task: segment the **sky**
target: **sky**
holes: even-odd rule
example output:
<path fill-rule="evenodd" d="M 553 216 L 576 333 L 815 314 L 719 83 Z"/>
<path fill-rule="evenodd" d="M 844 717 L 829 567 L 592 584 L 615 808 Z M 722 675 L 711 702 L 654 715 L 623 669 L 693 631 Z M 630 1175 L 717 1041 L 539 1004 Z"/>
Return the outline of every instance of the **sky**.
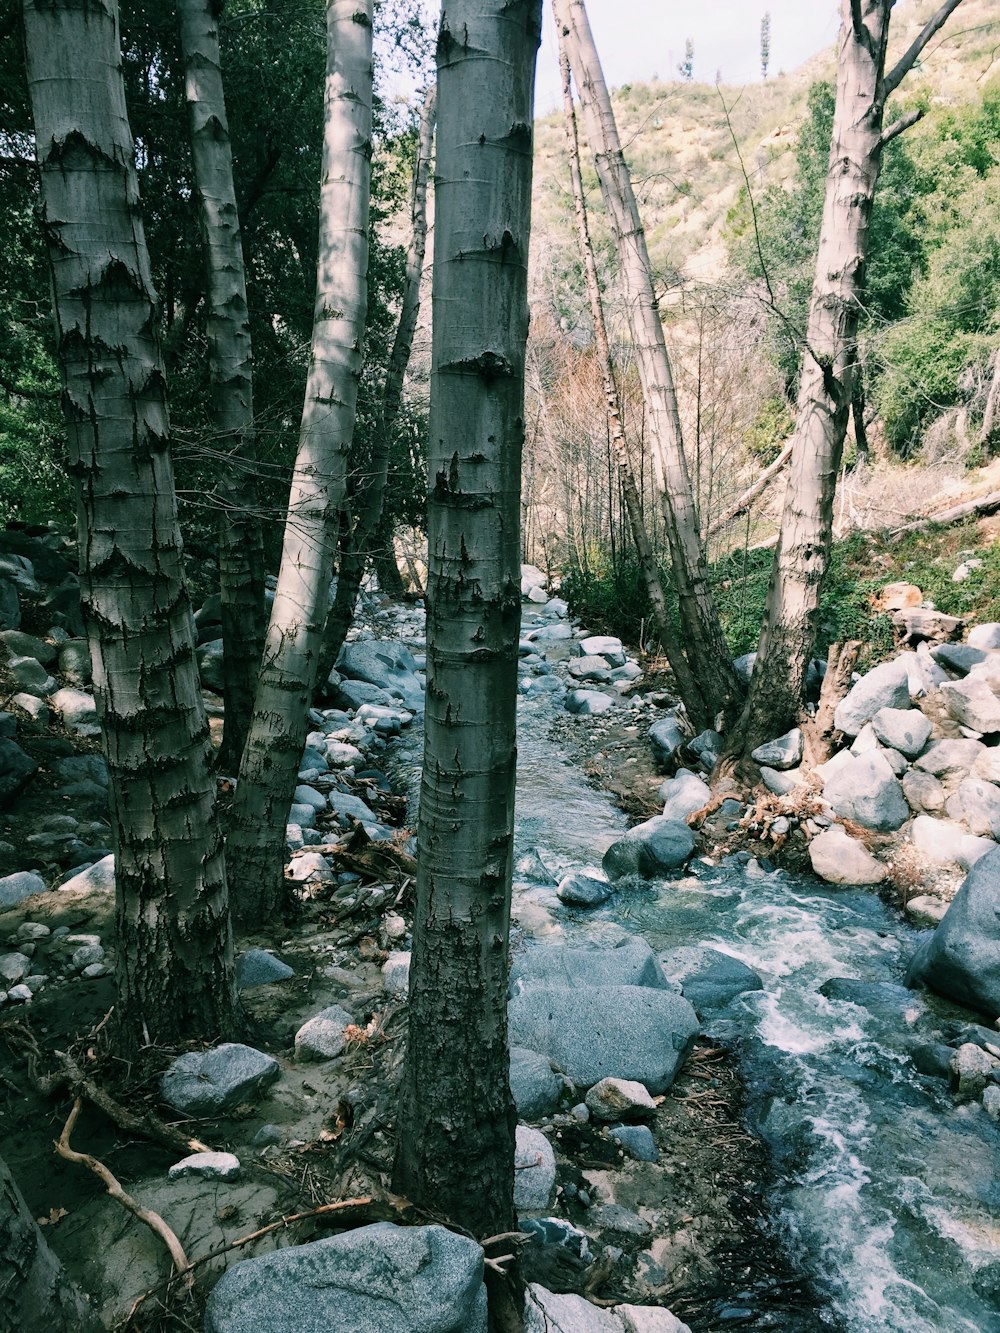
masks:
<path fill-rule="evenodd" d="M 771 12 L 770 73 L 788 72 L 835 40 L 840 22 L 838 0 L 693 0 L 587 0 L 587 10 L 607 82 L 614 88 L 628 82 L 675 78 L 689 37 L 694 43 L 694 79 L 713 83 L 718 71 L 727 85 L 760 80 L 760 24 L 765 11 Z M 536 113 L 544 115 L 561 104 L 555 39 L 549 3 L 545 0 L 543 36 L 537 69 Z"/>

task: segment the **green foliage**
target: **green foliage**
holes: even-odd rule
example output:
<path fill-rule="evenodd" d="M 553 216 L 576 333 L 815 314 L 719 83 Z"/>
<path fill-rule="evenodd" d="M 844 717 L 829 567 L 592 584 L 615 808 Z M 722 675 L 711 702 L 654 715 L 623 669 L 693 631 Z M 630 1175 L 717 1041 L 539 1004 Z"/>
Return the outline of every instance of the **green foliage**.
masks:
<path fill-rule="evenodd" d="M 794 417 L 787 400 L 782 395 L 773 395 L 762 403 L 755 418 L 744 432 L 743 441 L 747 448 L 765 467 L 774 461 L 794 427 Z"/>
<path fill-rule="evenodd" d="M 626 642 L 637 644 L 644 632 L 648 639 L 651 614 L 643 576 L 634 552 L 629 552 L 614 561 L 600 553 L 585 570 L 575 563 L 562 578 L 560 593 L 568 603 L 570 615 L 587 625 L 619 637 Z"/>

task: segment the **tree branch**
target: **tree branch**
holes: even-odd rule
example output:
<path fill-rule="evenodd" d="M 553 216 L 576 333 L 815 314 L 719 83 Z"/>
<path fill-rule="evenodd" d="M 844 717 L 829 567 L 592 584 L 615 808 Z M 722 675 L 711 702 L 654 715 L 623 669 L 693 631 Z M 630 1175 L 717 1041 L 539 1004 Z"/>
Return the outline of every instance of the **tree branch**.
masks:
<path fill-rule="evenodd" d="M 708 524 L 706 537 L 712 536 L 726 526 L 728 522 L 744 513 L 754 499 L 782 469 L 791 457 L 793 441 L 789 439 L 777 457 L 743 493 L 737 500 Z"/>
<path fill-rule="evenodd" d="M 856 38 L 860 41 L 864 42 L 867 38 L 867 33 L 864 27 L 861 6 L 861 0 L 851 0 L 851 13 L 852 25 Z"/>
<path fill-rule="evenodd" d="M 892 94 L 912 67 L 930 40 L 941 28 L 962 0 L 945 0 L 914 41 L 890 72 L 883 79 L 882 94 L 885 101 Z M 853 5 L 857 0 L 852 0 Z"/>
<path fill-rule="evenodd" d="M 879 152 L 890 142 L 922 119 L 925 113 L 923 109 L 916 109 L 902 116 L 885 129 L 880 137 L 878 145 Z"/>

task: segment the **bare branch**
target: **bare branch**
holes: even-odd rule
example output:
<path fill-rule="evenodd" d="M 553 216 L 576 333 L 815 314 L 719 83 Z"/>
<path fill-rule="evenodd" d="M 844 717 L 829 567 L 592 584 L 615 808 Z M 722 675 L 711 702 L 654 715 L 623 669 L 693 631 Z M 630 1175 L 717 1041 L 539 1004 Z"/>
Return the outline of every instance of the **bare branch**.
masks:
<path fill-rule="evenodd" d="M 902 116 L 885 129 L 880 137 L 878 147 L 879 151 L 883 150 L 890 142 L 922 119 L 925 113 L 923 109 L 916 109 Z"/>
<path fill-rule="evenodd" d="M 706 535 L 711 537 L 723 528 L 733 519 L 745 513 L 755 498 L 785 466 L 792 454 L 793 440 L 788 440 L 777 457 L 742 494 L 736 501 L 714 519 L 708 526 Z"/>
<path fill-rule="evenodd" d="M 867 39 L 867 34 L 863 22 L 861 6 L 861 0 L 851 0 L 851 13 L 852 25 L 856 38 L 864 43 Z"/>
<path fill-rule="evenodd" d="M 763 277 L 771 303 L 774 305 L 775 299 L 763 254 L 755 204 L 751 185 L 731 120 L 730 112 L 720 87 L 716 84 L 716 91 L 723 108 L 728 130 L 738 159 L 746 188 L 751 211 L 757 253 Z"/>
<path fill-rule="evenodd" d="M 945 0 L 904 54 L 893 68 L 883 79 L 882 92 L 883 100 L 887 100 L 895 90 L 912 67 L 930 40 L 941 28 L 962 0 Z"/>

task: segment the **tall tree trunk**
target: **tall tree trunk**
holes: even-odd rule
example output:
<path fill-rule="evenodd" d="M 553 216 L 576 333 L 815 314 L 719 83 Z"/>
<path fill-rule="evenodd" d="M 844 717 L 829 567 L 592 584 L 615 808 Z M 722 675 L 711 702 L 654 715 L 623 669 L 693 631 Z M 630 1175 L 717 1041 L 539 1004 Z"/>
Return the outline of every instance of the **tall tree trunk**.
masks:
<path fill-rule="evenodd" d="M 421 111 L 411 196 L 411 236 L 407 254 L 402 304 L 390 355 L 368 476 L 360 480 L 355 494 L 354 523 L 346 527 L 341 539 L 337 585 L 334 603 L 327 617 L 317 680 L 322 687 L 335 663 L 352 621 L 372 541 L 380 526 L 391 444 L 401 406 L 403 385 L 420 308 L 420 284 L 423 271 L 427 229 L 427 186 L 432 152 L 437 91 L 432 87 L 425 95 Z"/>
<path fill-rule="evenodd" d="M 327 0 L 328 49 L 317 287 L 310 361 L 297 455 L 292 479 L 279 574 L 258 683 L 251 728 L 240 767 L 227 848 L 230 876 L 241 888 L 233 907 L 242 923 L 258 926 L 271 917 L 284 901 L 283 871 L 286 823 L 304 743 L 309 702 L 314 686 L 329 592 L 338 519 L 346 488 L 347 460 L 354 428 L 367 306 L 368 227 L 372 110 L 372 0 Z"/>
<path fill-rule="evenodd" d="M 646 590 L 653 612 L 659 637 L 672 669 L 689 717 L 698 731 L 712 723 L 699 687 L 670 617 L 663 582 L 646 526 L 640 497 L 628 452 L 595 259 L 590 234 L 581 174 L 578 131 L 572 92 L 571 68 L 560 31 L 559 38 L 565 122 L 579 246 L 594 329 L 595 344 L 605 397 L 609 438 L 614 452 L 622 495 Z"/>
<path fill-rule="evenodd" d="M 71 1283 L 58 1259 L 49 1247 L 5 1163 L 0 1158 L 0 1330 L 9 1330 L 13 1333 L 101 1333 L 103 1326 L 76 1288 Z"/>
<path fill-rule="evenodd" d="M 990 365 L 991 373 L 980 436 L 980 445 L 989 446 L 995 443 L 995 438 L 1000 431 L 1000 347 L 994 352 Z"/>
<path fill-rule="evenodd" d="M 556 24 L 578 88 L 587 133 L 617 249 L 628 315 L 649 423 L 653 460 L 661 496 L 686 650 L 710 713 L 734 717 L 743 693 L 731 661 L 709 584 L 698 518 L 684 448 L 677 400 L 652 278 L 651 267 L 638 207 L 620 144 L 610 100 L 583 0 L 552 0 Z"/>
<path fill-rule="evenodd" d="M 517 658 L 520 617 L 519 495 L 527 324 L 526 285 L 530 215 L 534 60 L 540 34 L 540 0 L 444 0 L 437 51 L 439 99 L 434 266 L 432 379 L 429 433 L 427 688 L 424 761 L 418 830 L 419 864 L 409 1004 L 409 1033 L 397 1136 L 394 1187 L 481 1238 L 513 1226 L 513 1156 L 516 1113 L 508 1084 L 506 1004 L 513 831 Z"/>
<path fill-rule="evenodd" d="M 249 727 L 265 629 L 264 559 L 253 466 L 253 417 L 251 345 L 243 254 L 233 179 L 231 147 L 221 71 L 217 4 L 212 0 L 177 0 L 196 193 L 198 197 L 206 277 L 208 350 L 213 404 L 214 451 L 222 457 L 222 475 L 214 493 L 219 510 L 218 537 L 224 660 L 225 731 L 218 762 L 223 772 L 236 772 Z"/>
<path fill-rule="evenodd" d="M 835 488 L 852 403 L 858 327 L 869 246 L 869 223 L 884 145 L 916 119 L 916 113 L 883 130 L 885 103 L 931 37 L 961 0 L 947 0 L 889 75 L 884 73 L 892 0 L 842 0 L 836 97 L 828 174 L 792 446 L 792 455 L 781 526 L 768 593 L 766 615 L 746 708 L 731 739 L 730 751 L 745 753 L 791 726 L 801 705 L 805 673 L 814 643 L 821 585 L 829 561 Z"/>
<path fill-rule="evenodd" d="M 174 489 L 163 365 L 157 340 L 157 312 L 143 230 L 121 72 L 117 6 L 114 0 L 24 0 L 28 76 L 41 177 L 42 221 L 51 267 L 70 470 L 76 479 L 82 603 L 91 651 L 95 691 L 109 771 L 117 893 L 117 1030 L 122 1050 L 232 1033 L 238 1019 L 222 840 L 217 825 L 210 739 L 198 676 Z"/>

